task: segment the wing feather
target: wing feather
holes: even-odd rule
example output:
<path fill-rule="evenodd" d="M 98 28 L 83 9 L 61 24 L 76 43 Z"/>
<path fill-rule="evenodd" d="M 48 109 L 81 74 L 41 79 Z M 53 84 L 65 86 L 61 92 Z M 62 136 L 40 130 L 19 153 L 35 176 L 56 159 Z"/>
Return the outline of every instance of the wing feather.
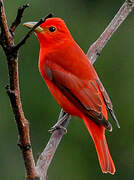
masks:
<path fill-rule="evenodd" d="M 119 122 L 118 121 L 116 117 L 114 112 L 112 103 L 107 93 L 100 80 L 98 79 L 96 79 L 96 81 L 100 90 L 102 94 L 106 105 L 108 110 L 109 110 L 110 113 L 113 119 L 116 123 L 117 127 L 120 128 Z"/>
<path fill-rule="evenodd" d="M 45 69 L 46 73 L 48 77 L 64 94 L 72 103 L 76 106 L 87 116 L 91 119 L 95 121 L 97 124 L 101 124 L 111 131 L 112 130 L 112 126 L 111 125 L 104 117 L 102 111 L 103 106 L 103 102 L 100 97 L 100 93 L 99 89 L 96 85 L 96 82 L 93 80 L 87 80 L 80 79 L 76 76 L 73 74 L 68 72 L 61 68 L 62 67 L 57 66 L 54 68 L 48 67 L 46 64 Z"/>

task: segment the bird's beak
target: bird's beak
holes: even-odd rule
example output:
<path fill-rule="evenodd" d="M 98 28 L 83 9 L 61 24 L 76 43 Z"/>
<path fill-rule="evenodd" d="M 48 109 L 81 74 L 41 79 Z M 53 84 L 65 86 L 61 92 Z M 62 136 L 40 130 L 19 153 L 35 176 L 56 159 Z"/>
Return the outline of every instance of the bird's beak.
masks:
<path fill-rule="evenodd" d="M 38 23 L 36 22 L 27 22 L 23 24 L 24 26 L 30 29 L 33 28 L 34 25 Z M 36 32 L 41 32 L 45 30 L 40 26 L 37 27 L 33 30 Z"/>

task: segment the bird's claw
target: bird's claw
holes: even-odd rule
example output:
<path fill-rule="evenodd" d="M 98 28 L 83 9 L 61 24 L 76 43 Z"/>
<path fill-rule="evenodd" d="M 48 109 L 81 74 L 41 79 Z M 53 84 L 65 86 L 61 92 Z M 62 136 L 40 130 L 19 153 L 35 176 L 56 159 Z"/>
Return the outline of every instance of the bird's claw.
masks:
<path fill-rule="evenodd" d="M 52 134 L 54 131 L 60 129 L 64 131 L 64 135 L 65 134 L 67 133 L 67 129 L 61 125 L 57 125 L 53 126 L 50 130 L 47 131 L 50 132 Z"/>

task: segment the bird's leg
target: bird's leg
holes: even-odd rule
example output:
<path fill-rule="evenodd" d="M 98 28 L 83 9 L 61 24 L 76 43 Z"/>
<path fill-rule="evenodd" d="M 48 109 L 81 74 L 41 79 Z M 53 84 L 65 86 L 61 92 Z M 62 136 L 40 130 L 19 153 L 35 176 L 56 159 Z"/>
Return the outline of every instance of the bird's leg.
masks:
<path fill-rule="evenodd" d="M 62 129 L 66 135 L 67 131 L 67 129 L 63 126 L 63 122 L 68 118 L 69 114 L 66 113 L 65 115 L 60 118 L 59 119 L 57 123 L 52 127 L 51 128 L 49 131 L 51 133 L 52 133 L 56 130 L 58 129 Z"/>

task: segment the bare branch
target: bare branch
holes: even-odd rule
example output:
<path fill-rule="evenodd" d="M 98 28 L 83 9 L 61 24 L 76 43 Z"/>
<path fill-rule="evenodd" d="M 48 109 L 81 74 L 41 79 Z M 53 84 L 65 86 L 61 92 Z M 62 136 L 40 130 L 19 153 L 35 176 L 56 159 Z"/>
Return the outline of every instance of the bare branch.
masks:
<path fill-rule="evenodd" d="M 127 17 L 132 10 L 134 6 L 134 0 L 126 0 L 116 15 L 108 26 L 102 34 L 94 44 L 89 47 L 89 49 L 87 53 L 87 55 L 92 64 L 94 64 L 94 63 L 100 54 L 100 53 L 109 40 L 116 31 L 117 29 Z M 46 180 L 47 172 L 49 166 L 61 140 L 64 134 L 62 128 L 61 130 L 57 130 L 54 132 L 53 133 L 49 140 L 49 141 L 46 147 L 40 156 L 37 162 L 37 166 L 36 166 L 43 179 L 40 180 Z M 71 115 L 67 115 L 67 117 L 63 125 L 63 127 L 67 128 L 71 118 Z M 58 121 L 60 121 L 60 117 L 61 118 L 67 114 L 62 108 L 61 111 Z M 44 176 L 41 175 L 45 174 L 44 175 Z"/>
<path fill-rule="evenodd" d="M 134 4 L 133 0 L 126 0 L 125 2 L 119 10 L 118 12 L 110 23 L 105 30 L 97 40 L 97 41 L 92 44 L 87 53 L 87 55 L 92 64 L 96 61 L 97 58 L 100 54 L 103 48 L 104 48 L 108 41 L 116 31 L 118 28 L 123 22 L 132 10 L 134 6 Z"/>
<path fill-rule="evenodd" d="M 27 120 L 24 115 L 21 102 L 20 95 L 19 83 L 18 70 L 18 59 L 17 52 L 13 51 L 14 43 L 14 39 L 12 35 L 9 30 L 5 13 L 4 9 L 4 5 L 2 0 L 0 2 L 0 21 L 2 33 L 1 34 L 1 46 L 2 46 L 7 58 L 8 67 L 9 77 L 9 86 L 6 87 L 7 91 L 10 101 L 14 114 L 16 122 L 18 128 L 19 136 L 19 145 L 21 150 L 25 165 L 27 177 L 27 180 L 38 180 L 40 179 L 35 168 L 35 165 L 31 147 L 31 145 L 29 133 L 29 125 Z"/>
<path fill-rule="evenodd" d="M 19 142 L 18 144 L 21 150 L 23 157 L 25 165 L 27 177 L 27 180 L 40 180 L 40 178 L 36 169 L 35 168 L 35 164 L 32 151 L 30 138 L 29 131 L 29 124 L 27 119 L 25 118 L 24 113 L 22 107 L 20 96 L 19 82 L 18 71 L 18 52 L 19 48 L 23 45 L 30 36 L 36 27 L 43 23 L 46 19 L 52 17 L 52 14 L 50 14 L 44 18 L 41 19 L 27 34 L 22 41 L 15 46 L 14 44 L 14 40 L 13 33 L 19 24 L 20 24 L 22 16 L 24 11 L 28 6 L 28 4 L 24 5 L 23 7 L 18 9 L 18 11 L 17 16 L 10 29 L 10 31 L 8 26 L 4 8 L 3 0 L 0 0 L 0 15 L 1 35 L 1 46 L 2 46 L 7 58 L 8 67 L 9 73 L 9 84 L 6 88 L 14 114 L 19 134 Z"/>
<path fill-rule="evenodd" d="M 21 20 L 23 16 L 24 10 L 29 7 L 29 4 L 28 3 L 24 5 L 18 9 L 16 18 L 12 24 L 10 28 L 10 32 L 12 33 L 16 30 L 17 26 L 21 23 Z"/>
<path fill-rule="evenodd" d="M 36 22 L 38 23 L 34 25 L 33 28 L 30 29 L 30 30 L 22 40 L 15 46 L 15 50 L 19 50 L 19 48 L 25 44 L 27 39 L 28 39 L 34 30 L 36 28 L 44 22 L 46 21 L 46 19 L 53 17 L 53 14 L 51 13 L 49 14 L 45 17 L 40 19 L 40 21 Z"/>
<path fill-rule="evenodd" d="M 0 20 L 1 34 L 1 39 L 2 39 L 4 35 L 5 41 L 4 43 L 8 46 L 8 45 L 13 46 L 14 45 L 12 36 L 9 30 L 6 17 L 5 12 L 3 1 L 4 0 L 0 0 Z"/>
<path fill-rule="evenodd" d="M 63 135 L 64 135 L 64 130 L 62 129 L 58 129 L 60 130 L 55 130 L 52 135 L 47 145 L 44 150 L 39 157 L 39 159 L 38 159 L 36 167 L 39 174 L 41 178 L 41 180 L 45 180 L 47 175 L 47 171 L 53 157 L 59 144 L 61 140 Z M 71 118 L 71 115 L 68 115 L 63 111 L 62 110 L 59 116 L 59 120 L 62 118 L 60 117 L 67 116 L 68 120 L 69 121 L 64 121 L 62 125 L 66 128 L 68 125 Z"/>

